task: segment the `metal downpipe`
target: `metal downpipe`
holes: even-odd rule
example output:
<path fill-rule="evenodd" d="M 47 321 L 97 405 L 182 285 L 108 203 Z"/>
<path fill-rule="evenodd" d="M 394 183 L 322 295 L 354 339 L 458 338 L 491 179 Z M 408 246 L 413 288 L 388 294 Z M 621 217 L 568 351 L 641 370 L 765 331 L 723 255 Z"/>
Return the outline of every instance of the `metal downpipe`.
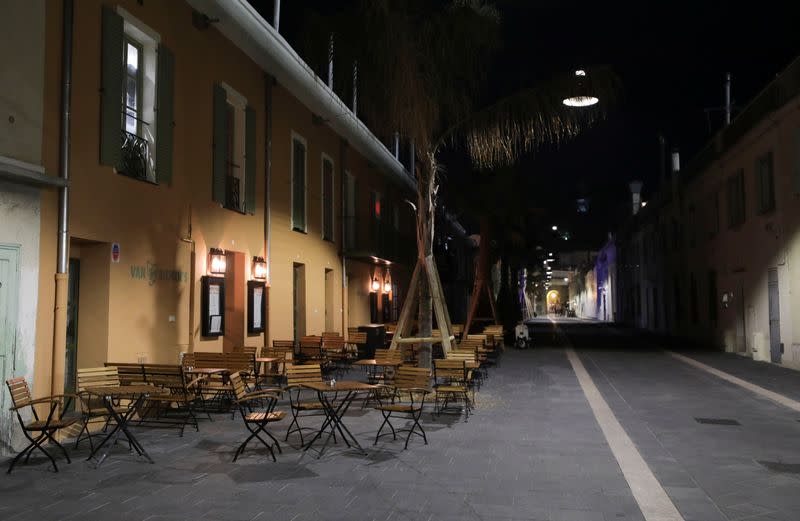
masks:
<path fill-rule="evenodd" d="M 69 192 L 70 132 L 73 34 L 74 0 L 64 0 L 63 14 L 62 71 L 59 176 L 68 183 L 59 189 L 58 219 L 57 270 L 55 276 L 55 295 L 51 390 L 53 394 L 63 393 L 63 386 L 65 367 L 68 283 L 68 247 L 69 243 L 68 224 Z"/>

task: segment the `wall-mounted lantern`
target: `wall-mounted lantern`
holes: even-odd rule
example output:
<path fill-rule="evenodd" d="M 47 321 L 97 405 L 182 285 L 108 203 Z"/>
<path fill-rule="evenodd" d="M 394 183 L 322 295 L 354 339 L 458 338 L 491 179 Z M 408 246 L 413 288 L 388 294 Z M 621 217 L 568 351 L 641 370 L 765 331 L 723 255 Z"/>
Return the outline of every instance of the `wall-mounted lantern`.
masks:
<path fill-rule="evenodd" d="M 209 252 L 208 269 L 209 274 L 213 276 L 224 276 L 226 272 L 226 258 L 224 250 L 217 248 L 211 248 Z"/>
<path fill-rule="evenodd" d="M 262 281 L 266 280 L 267 274 L 267 266 L 266 262 L 264 258 L 259 256 L 254 256 L 252 260 L 252 274 L 254 279 Z"/>
<path fill-rule="evenodd" d="M 371 287 L 372 292 L 377 292 L 381 290 L 381 284 L 376 275 L 372 280 Z"/>

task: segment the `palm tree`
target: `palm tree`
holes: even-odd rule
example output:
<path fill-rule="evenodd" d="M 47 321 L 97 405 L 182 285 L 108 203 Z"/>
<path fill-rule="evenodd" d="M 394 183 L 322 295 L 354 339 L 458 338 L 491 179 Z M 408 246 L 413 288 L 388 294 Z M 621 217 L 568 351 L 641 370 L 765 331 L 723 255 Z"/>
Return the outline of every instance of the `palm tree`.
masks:
<path fill-rule="evenodd" d="M 476 169 L 489 169 L 511 164 L 521 155 L 547 143 L 558 143 L 575 135 L 585 126 L 602 114 L 604 104 L 599 104 L 586 111 L 563 106 L 562 99 L 575 88 L 574 74 L 565 74 L 502 98 L 483 103 L 492 56 L 499 48 L 500 15 L 493 4 L 483 0 L 356 0 L 353 10 L 326 17 L 307 16 L 308 28 L 304 42 L 312 65 L 333 38 L 335 43 L 334 58 L 337 63 L 358 63 L 358 113 L 374 133 L 387 142 L 396 132 L 413 141 L 416 154 L 418 267 L 432 257 L 435 211 L 441 170 L 440 153 L 447 147 L 463 149 Z M 430 282 L 426 276 L 419 278 L 419 337 L 430 337 L 433 321 Z M 616 90 L 616 78 L 607 68 L 585 69 L 584 86 L 606 98 Z M 420 366 L 430 367 L 430 344 L 424 343 L 420 351 Z M 337 91 L 346 92 L 349 76 L 334 83 Z M 412 299 L 407 297 L 403 308 L 412 305 Z M 324 70 L 321 61 L 316 60 L 319 71 Z"/>

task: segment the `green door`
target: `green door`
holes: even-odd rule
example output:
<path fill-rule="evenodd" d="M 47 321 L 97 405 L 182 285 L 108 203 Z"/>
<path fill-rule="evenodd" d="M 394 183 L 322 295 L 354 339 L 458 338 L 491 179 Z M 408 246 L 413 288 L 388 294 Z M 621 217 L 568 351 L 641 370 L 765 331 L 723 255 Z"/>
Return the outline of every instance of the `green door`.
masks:
<path fill-rule="evenodd" d="M 11 429 L 14 422 L 9 410 L 10 400 L 4 381 L 14 376 L 17 332 L 19 285 L 19 245 L 0 245 L 0 376 L 2 380 L 2 390 L 0 390 L 0 425 L 2 429 L 0 433 L 0 452 L 5 452 L 9 447 L 11 436 Z"/>
<path fill-rule="evenodd" d="M 67 318 L 66 344 L 64 390 L 65 393 L 76 393 L 78 335 L 78 320 L 79 298 L 80 272 L 80 263 L 79 259 L 70 258 L 68 268 L 69 272 L 68 283 Z"/>

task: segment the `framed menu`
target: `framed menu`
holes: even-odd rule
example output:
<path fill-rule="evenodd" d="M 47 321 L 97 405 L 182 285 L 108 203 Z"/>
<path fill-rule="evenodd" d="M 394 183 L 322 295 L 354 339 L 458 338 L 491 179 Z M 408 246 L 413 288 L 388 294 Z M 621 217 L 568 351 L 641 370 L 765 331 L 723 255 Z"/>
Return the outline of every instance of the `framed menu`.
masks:
<path fill-rule="evenodd" d="M 225 323 L 225 279 L 221 277 L 215 277 L 203 276 L 201 280 L 201 334 L 205 337 L 216 337 L 224 334 Z"/>
<path fill-rule="evenodd" d="M 247 300 L 248 298 L 247 323 L 247 330 L 249 334 L 259 334 L 265 331 L 267 300 L 267 290 L 265 282 L 255 281 L 248 281 Z"/>

